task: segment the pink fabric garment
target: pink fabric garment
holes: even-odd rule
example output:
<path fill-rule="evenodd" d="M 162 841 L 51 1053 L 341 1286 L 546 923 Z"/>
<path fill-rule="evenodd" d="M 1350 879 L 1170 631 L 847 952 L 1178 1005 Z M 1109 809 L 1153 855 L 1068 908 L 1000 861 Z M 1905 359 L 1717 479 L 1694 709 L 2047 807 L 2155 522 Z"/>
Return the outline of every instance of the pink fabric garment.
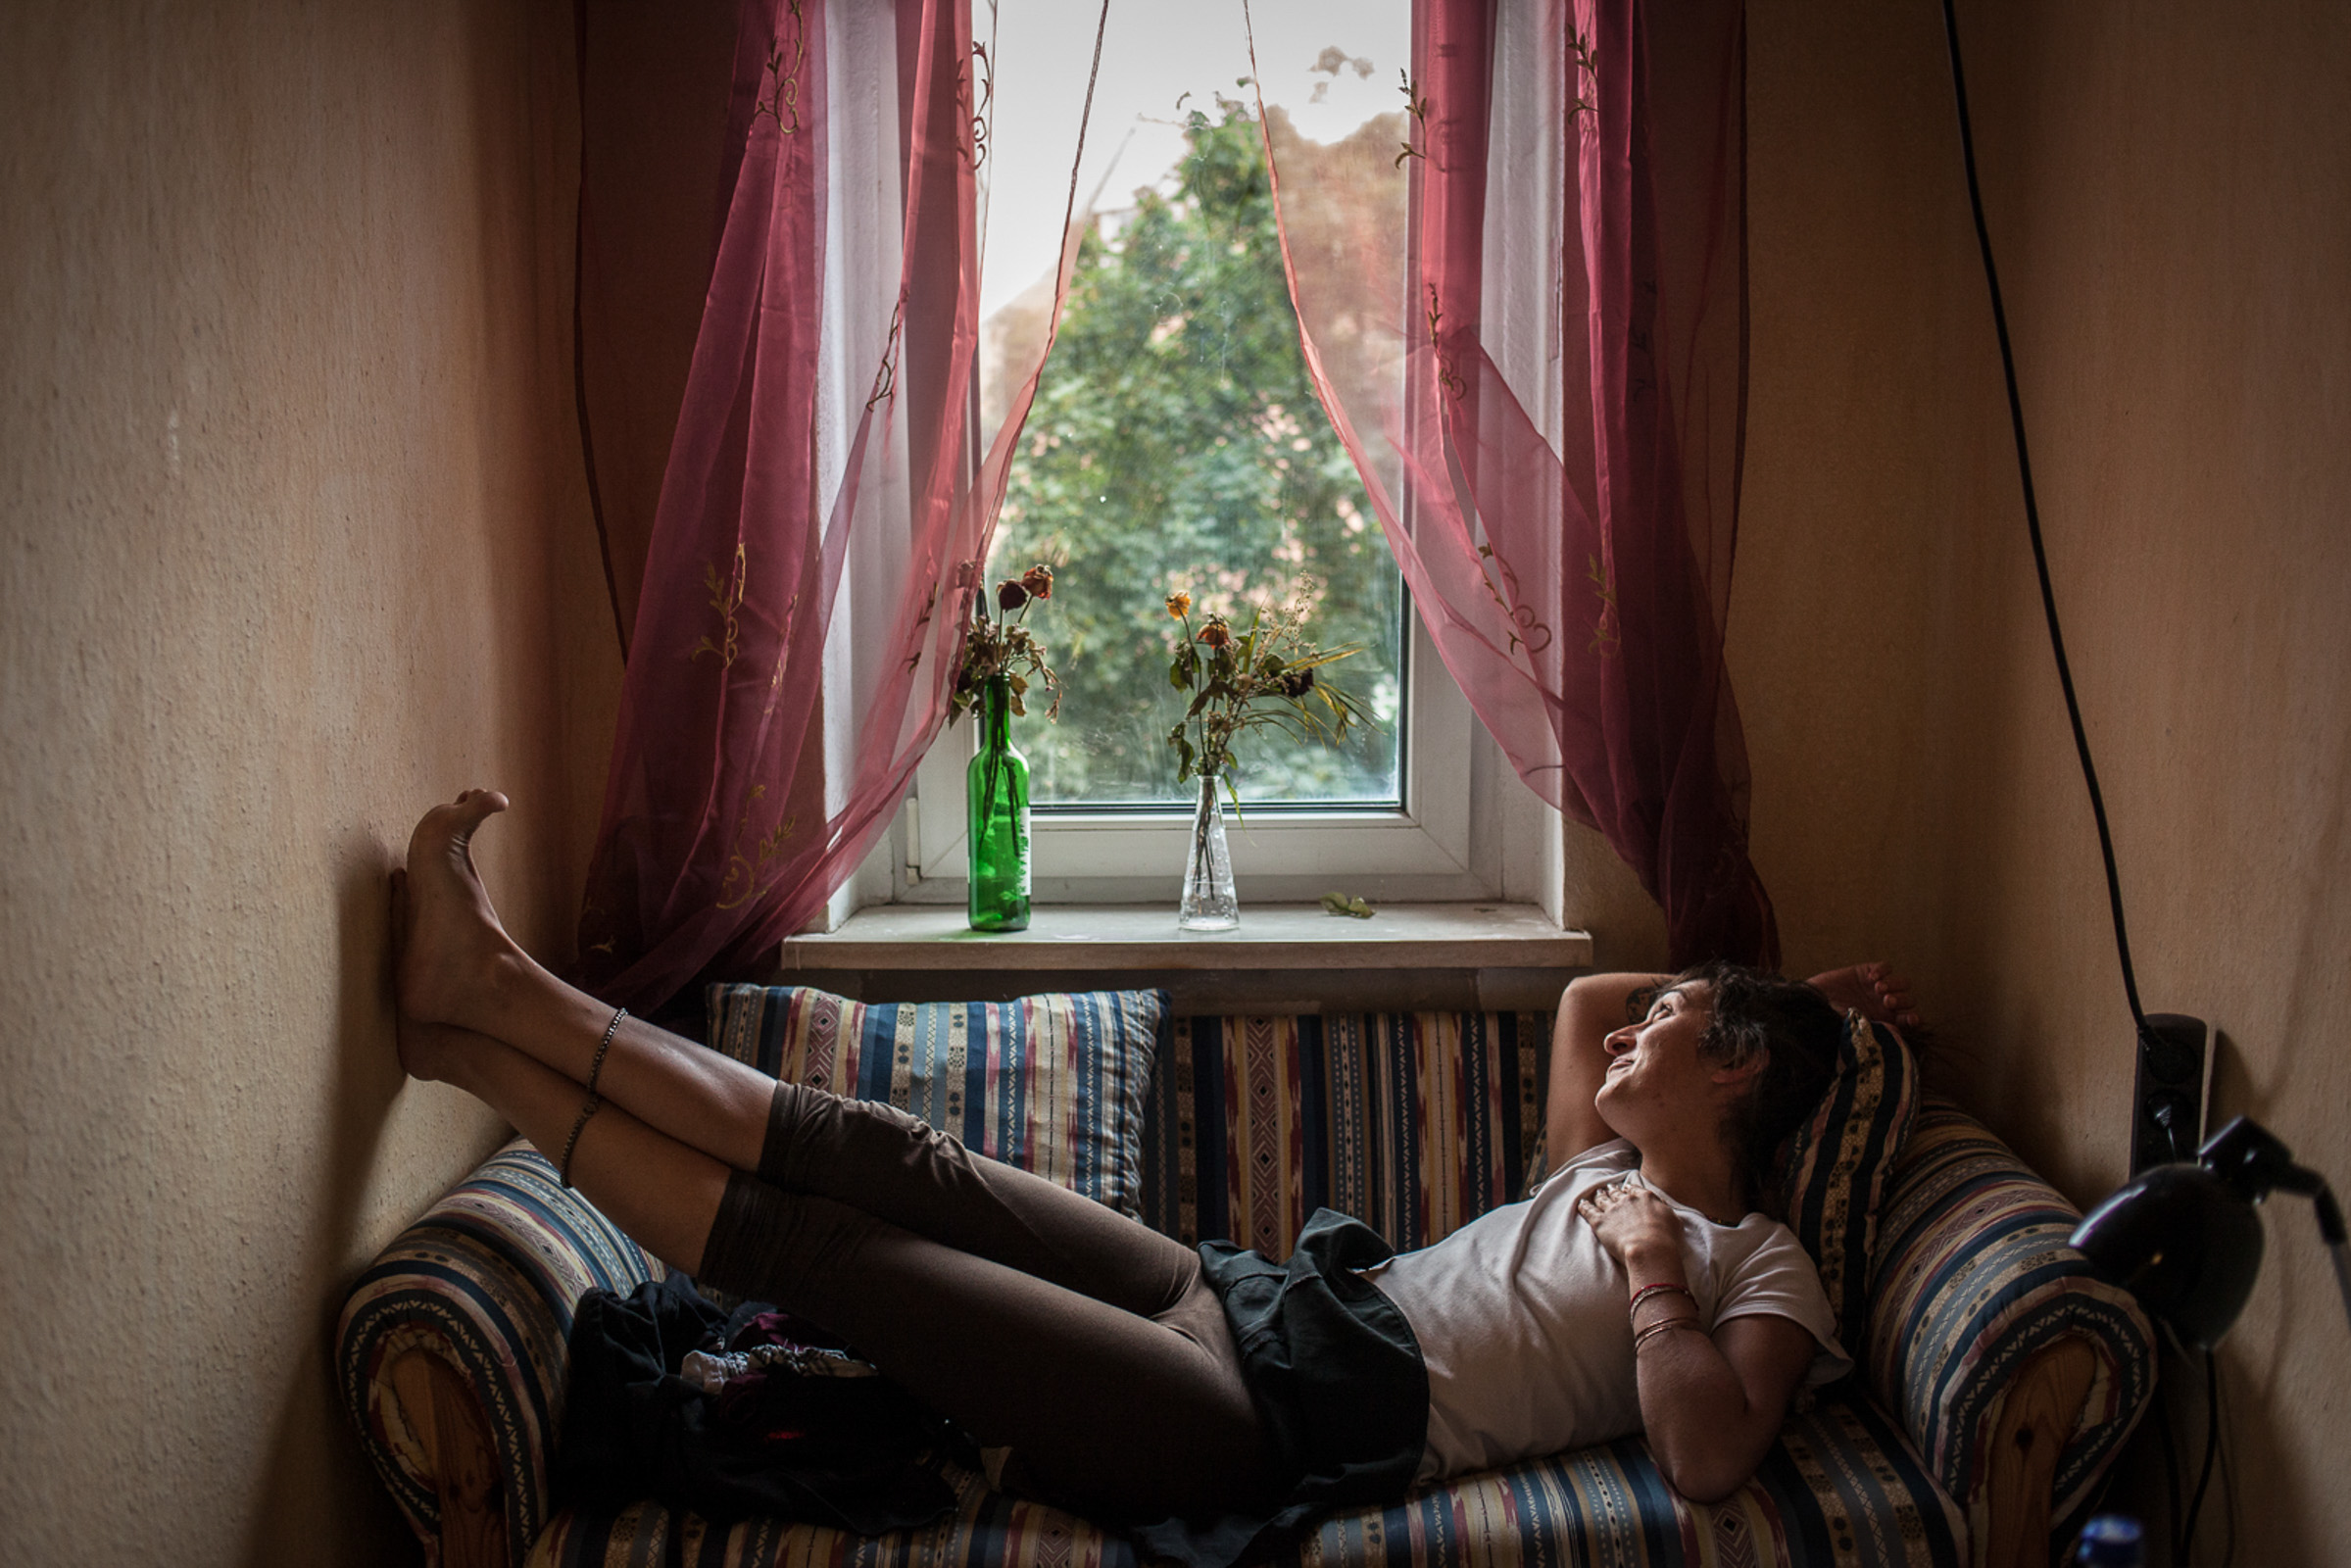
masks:
<path fill-rule="evenodd" d="M 1722 659 L 1744 421 L 1744 27 L 1740 0 L 1551 0 L 1544 41 L 1562 219 L 1543 255 L 1487 253 L 1542 171 L 1519 161 L 1492 168 L 1498 21 L 1494 0 L 1417 0 L 1407 110 L 1386 122 L 1401 140 L 1325 148 L 1298 138 L 1278 105 L 1260 107 L 1289 273 L 1310 373 L 1365 483 L 1439 654 L 1517 771 L 1544 800 L 1603 833 L 1665 909 L 1674 963 L 1714 956 L 1776 965 L 1779 946 L 1771 904 L 1747 858 L 1744 745 Z M 1558 447 L 1531 415 L 1555 389 L 1506 377 L 1496 356 L 1526 322 L 1488 325 L 1494 278 L 1532 265 L 1557 321 L 1536 362 L 1558 378 Z"/>
<path fill-rule="evenodd" d="M 965 0 L 897 0 L 905 205 L 901 277 L 861 298 L 857 277 L 833 282 L 889 330 L 862 410 L 852 407 L 840 481 L 827 495 L 820 475 L 819 382 L 827 342 L 827 56 L 822 0 L 744 0 L 728 131 L 727 213 L 648 551 L 600 831 L 580 921 L 580 981 L 605 1000 L 648 1011 L 707 971 L 740 969 L 809 919 L 872 847 L 942 721 L 1011 452 L 1043 364 L 1041 355 L 991 448 L 975 465 L 969 417 L 976 368 L 978 277 L 974 232 L 974 104 L 981 102 Z M 824 659 L 855 540 L 887 528 L 909 529 L 906 570 L 888 586 L 889 612 L 857 627 L 887 650 L 836 687 L 836 711 L 826 715 Z M 884 508 L 880 475 L 895 421 L 905 426 L 911 509 Z M 844 785 L 827 787 L 827 729 Z"/>

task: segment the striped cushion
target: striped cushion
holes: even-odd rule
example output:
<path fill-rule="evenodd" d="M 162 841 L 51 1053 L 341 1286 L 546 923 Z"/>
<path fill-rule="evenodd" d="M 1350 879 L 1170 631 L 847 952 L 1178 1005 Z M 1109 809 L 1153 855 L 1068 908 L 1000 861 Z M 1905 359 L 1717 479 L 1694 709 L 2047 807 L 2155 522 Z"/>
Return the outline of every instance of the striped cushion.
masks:
<path fill-rule="evenodd" d="M 1881 1209 L 1895 1157 L 1916 1116 L 1918 1090 L 1917 1067 L 1906 1046 L 1889 1026 L 1871 1024 L 1857 1012 L 1850 1015 L 1840 1048 L 1837 1076 L 1809 1120 L 1795 1131 L 1782 1156 L 1788 1225 L 1816 1263 L 1842 1337 L 1851 1340 L 1868 1320 L 1870 1272 Z"/>
<path fill-rule="evenodd" d="M 2091 1488 L 2148 1404 L 2155 1375 L 2155 1343 L 2150 1325 L 2129 1293 L 2098 1280 L 2066 1241 L 2080 1214 L 1980 1124 L 1947 1102 L 1929 1101 L 1898 1159 L 1883 1215 L 1873 1282 L 1874 1306 L 1864 1363 L 1871 1386 L 1928 1460 L 1941 1485 L 1980 1520 L 1988 1444 L 2002 1416 L 2006 1380 L 2032 1355 L 2068 1337 L 2088 1342 L 2099 1363 L 2078 1430 L 2061 1453 L 2054 1479 L 2054 1517 L 2064 1517 L 2088 1500 Z"/>
<path fill-rule="evenodd" d="M 727 1527 L 643 1501 L 612 1515 L 570 1512 L 559 1515 L 528 1555 L 529 1568 L 1140 1568 L 1128 1541 L 1070 1513 L 991 1491 L 975 1473 L 949 1471 L 958 1500 L 953 1513 L 927 1526 L 867 1538 L 821 1526 L 754 1518 Z"/>
<path fill-rule="evenodd" d="M 574 1192 L 562 1186 L 548 1160 L 516 1138 L 401 1233 L 358 1281 L 346 1302 L 335 1338 L 339 1391 L 380 1477 L 421 1537 L 438 1535 L 438 1507 L 428 1472 L 392 1389 L 391 1370 L 404 1356 L 418 1351 L 447 1362 L 476 1391 L 497 1456 L 510 1542 L 529 1542 L 547 1518 L 546 1466 L 561 1418 L 565 1345 L 575 1300 L 591 1287 L 625 1293 L 666 1271 Z"/>
<path fill-rule="evenodd" d="M 1402 1250 L 1426 1246 L 1519 1194 L 1528 1151 L 1539 1142 L 1550 1020 L 1543 1014 L 1428 1012 L 1179 1019 L 1159 1059 L 1145 1132 L 1144 1219 L 1181 1241 L 1235 1240 L 1276 1260 L 1287 1258 L 1307 1216 L 1323 1205 L 1356 1216 Z"/>
<path fill-rule="evenodd" d="M 777 1077 L 895 1105 L 958 1138 L 968 1148 L 1061 1184 L 1138 1218 L 1144 1103 L 1168 1007 L 1165 992 L 1144 991 L 1038 995 L 1004 1003 L 862 1004 L 811 988 L 712 985 L 708 994 L 712 1048 Z"/>
<path fill-rule="evenodd" d="M 1839 1568 L 1957 1568 L 1969 1558 L 1962 1518 L 1892 1426 L 1863 1400 L 1838 1398 L 1791 1420 L 1752 1480 L 1732 1496 L 1712 1505 L 1693 1504 L 1670 1489 L 1639 1437 L 1462 1479 L 1417 1493 L 1396 1506 L 1329 1518 L 1294 1554 L 1303 1568 L 1434 1568 L 1438 1565 L 1582 1563 L 1662 1568 L 1836 1564 Z"/>
<path fill-rule="evenodd" d="M 1862 1400 L 1833 1400 L 1792 1421 L 1753 1481 L 1720 1504 L 1694 1505 L 1668 1488 L 1638 1438 L 1420 1490 L 1396 1506 L 1334 1515 L 1271 1563 L 1310 1568 L 1498 1568 L 1508 1564 L 1606 1564 L 1613 1568 L 1782 1568 L 1834 1563 L 1839 1568 L 1958 1568 L 1969 1559 L 1962 1518 L 1889 1422 Z M 955 1514 L 932 1527 L 861 1539 L 823 1529 L 749 1522 L 725 1529 L 641 1505 L 614 1517 L 563 1516 L 530 1556 L 534 1568 L 589 1568 L 609 1563 L 681 1563 L 687 1568 L 807 1568 L 853 1563 L 858 1568 L 1138 1568 L 1138 1555 L 1126 1539 L 1057 1510 L 993 1494 L 964 1476 Z"/>

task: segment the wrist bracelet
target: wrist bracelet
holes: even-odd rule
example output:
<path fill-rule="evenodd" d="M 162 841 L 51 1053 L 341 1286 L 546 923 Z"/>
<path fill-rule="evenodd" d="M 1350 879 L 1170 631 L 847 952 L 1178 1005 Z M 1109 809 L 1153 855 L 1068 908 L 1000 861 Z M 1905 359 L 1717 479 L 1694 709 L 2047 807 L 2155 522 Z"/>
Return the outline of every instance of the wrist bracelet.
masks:
<path fill-rule="evenodd" d="M 1704 1331 L 1696 1317 L 1678 1317 L 1660 1321 L 1635 1335 L 1635 1348 L 1637 1352 L 1647 1341 L 1667 1332 L 1684 1328 Z"/>
<path fill-rule="evenodd" d="M 617 1009 L 606 1030 L 594 1054 L 585 1087 L 591 1098 L 596 1096 L 600 1074 L 607 1053 L 622 1020 L 628 1015 L 628 1009 L 624 1006 Z"/>
<path fill-rule="evenodd" d="M 1632 1295 L 1628 1308 L 1629 1319 L 1635 1316 L 1644 1300 L 1660 1293 L 1670 1293 L 1679 1294 L 1689 1299 L 1693 1307 L 1697 1304 L 1694 1295 L 1686 1285 L 1664 1282 L 1654 1282 L 1641 1288 Z"/>
<path fill-rule="evenodd" d="M 585 1100 L 565 1141 L 558 1165 L 559 1179 L 566 1190 L 572 1186 L 569 1176 L 573 1155 L 585 1125 L 603 1103 L 601 1097 L 590 1093 Z"/>

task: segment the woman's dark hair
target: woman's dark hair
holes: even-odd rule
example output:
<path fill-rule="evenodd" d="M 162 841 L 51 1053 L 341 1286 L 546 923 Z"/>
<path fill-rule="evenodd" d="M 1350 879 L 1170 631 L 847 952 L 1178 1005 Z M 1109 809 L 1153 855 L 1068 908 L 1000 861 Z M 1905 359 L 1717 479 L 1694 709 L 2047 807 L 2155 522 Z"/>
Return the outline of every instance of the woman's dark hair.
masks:
<path fill-rule="evenodd" d="M 1671 986 L 1705 986 L 1711 1013 L 1698 1045 L 1700 1058 L 1713 1066 L 1743 1066 L 1762 1054 L 1766 1063 L 1751 1092 L 1737 1103 L 1721 1132 L 1735 1158 L 1750 1204 L 1777 1208 L 1781 1200 L 1777 1155 L 1786 1139 L 1813 1112 L 1835 1075 L 1844 1022 L 1832 1004 L 1813 986 L 1720 960 L 1698 964 L 1673 977 Z"/>

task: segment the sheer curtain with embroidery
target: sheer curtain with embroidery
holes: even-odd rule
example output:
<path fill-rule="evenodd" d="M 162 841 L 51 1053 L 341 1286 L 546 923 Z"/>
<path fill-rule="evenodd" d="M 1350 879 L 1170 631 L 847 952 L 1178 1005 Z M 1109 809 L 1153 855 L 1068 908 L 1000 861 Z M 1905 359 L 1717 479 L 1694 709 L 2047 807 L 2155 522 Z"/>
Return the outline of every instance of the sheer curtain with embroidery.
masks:
<path fill-rule="evenodd" d="M 1747 856 L 1745 751 L 1721 651 L 1738 519 L 1745 381 L 1743 14 L 1739 1 L 1417 0 L 1412 56 L 1386 132 L 1324 147 L 1298 135 L 1279 101 L 1259 113 L 1310 374 L 1368 489 L 1438 652 L 1517 771 L 1543 800 L 1602 833 L 1663 906 L 1675 964 L 1711 956 L 1777 963 L 1774 912 Z"/>
<path fill-rule="evenodd" d="M 818 911 L 883 832 L 924 749 L 939 731 L 1009 459 L 1051 334 L 989 441 L 972 426 L 979 272 L 974 233 L 975 171 L 984 158 L 990 63 L 974 45 L 967 0 L 896 0 L 893 6 L 827 5 L 824 0 L 744 0 L 728 118 L 723 228 L 646 556 L 597 848 L 581 915 L 581 979 L 602 997 L 645 1010 L 710 970 L 749 964 Z M 898 152 L 874 174 L 875 145 L 894 131 Z M 879 239 L 858 216 L 885 211 Z"/>

